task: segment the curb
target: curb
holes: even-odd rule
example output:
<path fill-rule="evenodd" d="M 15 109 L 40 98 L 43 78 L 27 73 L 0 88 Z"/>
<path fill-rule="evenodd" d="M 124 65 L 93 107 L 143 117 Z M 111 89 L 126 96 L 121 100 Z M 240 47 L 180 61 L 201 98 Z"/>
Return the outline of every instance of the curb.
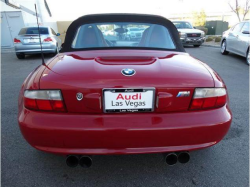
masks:
<path fill-rule="evenodd" d="M 201 46 L 207 47 L 220 48 L 220 46 L 211 45 L 203 44 Z"/>

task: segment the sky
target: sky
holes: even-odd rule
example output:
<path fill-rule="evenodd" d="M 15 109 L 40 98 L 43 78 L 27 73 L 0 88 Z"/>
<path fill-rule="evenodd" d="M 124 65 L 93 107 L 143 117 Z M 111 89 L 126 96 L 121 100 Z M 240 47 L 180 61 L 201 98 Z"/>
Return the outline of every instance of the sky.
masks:
<path fill-rule="evenodd" d="M 221 13 L 230 11 L 228 4 L 228 0 L 123 0 L 125 1 L 117 0 L 72 0 L 68 1 L 64 0 L 47 0 L 53 16 L 55 20 L 60 21 L 69 21 L 74 20 L 81 16 L 88 14 L 103 13 L 140 13 L 161 15 L 167 17 L 175 13 L 190 13 L 194 11 L 199 11 L 203 9 L 206 12 L 221 12 Z"/>

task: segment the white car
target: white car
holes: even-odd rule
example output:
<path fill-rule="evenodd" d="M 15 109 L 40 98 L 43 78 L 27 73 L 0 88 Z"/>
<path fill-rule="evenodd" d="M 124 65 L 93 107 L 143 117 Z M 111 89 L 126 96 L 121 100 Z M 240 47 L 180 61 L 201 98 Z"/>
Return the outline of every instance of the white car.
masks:
<path fill-rule="evenodd" d="M 142 37 L 142 33 L 143 35 L 144 30 L 143 28 L 131 27 L 132 28 L 127 28 L 128 32 L 126 34 L 126 39 L 129 40 L 140 40 Z"/>
<path fill-rule="evenodd" d="M 250 29 L 249 25 L 249 21 L 244 21 L 237 24 L 228 30 L 224 32 L 222 37 L 221 44 L 221 52 L 223 55 L 227 55 L 230 52 L 241 56 L 246 57 L 246 61 L 249 66 L 250 60 L 249 49 L 250 37 L 250 33 L 249 29 Z"/>
<path fill-rule="evenodd" d="M 205 35 L 204 31 L 199 30 L 194 27 L 193 27 L 191 23 L 186 21 L 173 21 L 173 23 L 176 27 L 179 32 L 180 36 L 180 39 L 183 45 L 193 45 L 194 47 L 198 47 L 204 43 L 205 39 Z"/>

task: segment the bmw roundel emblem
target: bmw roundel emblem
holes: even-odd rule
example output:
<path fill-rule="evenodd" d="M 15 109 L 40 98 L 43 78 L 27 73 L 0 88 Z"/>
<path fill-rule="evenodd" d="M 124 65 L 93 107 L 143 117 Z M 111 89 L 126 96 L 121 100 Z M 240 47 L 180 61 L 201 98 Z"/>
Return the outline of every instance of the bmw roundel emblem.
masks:
<path fill-rule="evenodd" d="M 121 73 L 125 76 L 132 76 L 137 72 L 133 69 L 125 68 L 127 69 L 122 69 Z"/>
<path fill-rule="evenodd" d="M 83 99 L 83 94 L 79 92 L 76 94 L 77 101 L 78 100 L 79 101 Z"/>

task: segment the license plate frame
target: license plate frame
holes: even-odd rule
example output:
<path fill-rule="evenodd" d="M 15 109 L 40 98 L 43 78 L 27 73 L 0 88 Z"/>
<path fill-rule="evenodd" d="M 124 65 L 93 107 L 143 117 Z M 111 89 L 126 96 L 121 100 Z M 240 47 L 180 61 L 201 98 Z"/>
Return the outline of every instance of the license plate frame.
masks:
<path fill-rule="evenodd" d="M 102 102 L 103 112 L 106 113 L 138 113 L 153 112 L 155 108 L 155 89 L 154 87 L 150 87 L 148 88 L 106 88 L 102 89 Z M 105 104 L 105 92 L 107 91 L 117 93 L 141 93 L 149 91 L 152 91 L 152 106 L 151 108 L 147 108 L 141 109 L 143 108 L 137 109 L 128 109 L 130 108 L 124 109 L 106 109 Z"/>

